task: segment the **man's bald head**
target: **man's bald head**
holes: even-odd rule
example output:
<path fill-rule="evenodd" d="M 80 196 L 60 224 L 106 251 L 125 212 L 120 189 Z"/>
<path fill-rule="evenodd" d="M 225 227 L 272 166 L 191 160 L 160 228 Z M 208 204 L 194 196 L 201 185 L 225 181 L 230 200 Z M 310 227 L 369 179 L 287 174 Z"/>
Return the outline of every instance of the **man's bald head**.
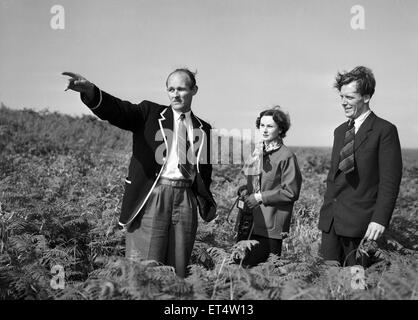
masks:
<path fill-rule="evenodd" d="M 196 87 L 196 81 L 195 74 L 197 73 L 194 73 L 188 69 L 186 68 L 178 68 L 169 74 L 166 81 L 166 86 L 168 86 L 168 81 L 171 76 L 178 73 L 182 73 L 186 75 L 188 79 L 188 84 L 190 89 L 194 89 L 192 88 Z"/>

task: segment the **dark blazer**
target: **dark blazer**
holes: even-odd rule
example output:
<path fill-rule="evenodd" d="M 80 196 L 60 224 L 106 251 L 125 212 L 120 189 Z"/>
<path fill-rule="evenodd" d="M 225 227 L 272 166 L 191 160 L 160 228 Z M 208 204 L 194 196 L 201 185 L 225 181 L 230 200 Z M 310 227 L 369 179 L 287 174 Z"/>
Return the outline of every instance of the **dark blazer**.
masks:
<path fill-rule="evenodd" d="M 370 222 L 375 222 L 387 227 L 390 221 L 398 194 L 402 173 L 402 166 L 401 149 L 397 129 L 394 125 L 387 121 L 378 117 L 372 112 L 365 120 L 356 134 L 354 144 L 355 170 L 346 176 L 338 169 L 339 155 L 344 143 L 344 139 L 348 123 L 347 121 L 335 129 L 330 171 L 327 178 L 327 190 L 324 197 L 324 202 L 320 211 L 319 228 L 328 233 L 333 219 L 335 230 L 338 235 L 349 237 L 363 237 Z"/>
<path fill-rule="evenodd" d="M 125 181 L 125 192 L 123 198 L 119 224 L 123 226 L 129 225 L 140 212 L 158 181 L 168 157 L 168 152 L 171 146 L 173 130 L 173 111 L 171 107 L 161 105 L 148 101 L 143 101 L 137 105 L 124 101 L 96 88 L 94 101 L 87 101 L 85 95 L 81 95 L 82 101 L 101 119 L 105 120 L 122 129 L 131 131 L 133 135 L 132 155 L 129 166 L 128 176 Z M 206 221 L 214 219 L 216 215 L 216 204 L 210 190 L 212 167 L 210 163 L 210 132 L 211 126 L 191 113 L 191 117 L 194 129 L 194 145 L 197 152 L 197 172 L 192 188 L 196 198 L 201 217 Z"/>
<path fill-rule="evenodd" d="M 253 234 L 259 235 L 270 238 L 281 239 L 283 234 L 289 232 L 291 216 L 293 209 L 294 202 L 299 198 L 302 180 L 301 174 L 296 157 L 286 146 L 282 145 L 278 150 L 263 155 L 263 166 L 261 176 L 260 192 L 264 203 L 253 209 L 254 225 Z M 252 178 L 255 176 L 248 176 L 247 183 L 247 188 L 250 193 L 253 193 L 253 189 Z"/>

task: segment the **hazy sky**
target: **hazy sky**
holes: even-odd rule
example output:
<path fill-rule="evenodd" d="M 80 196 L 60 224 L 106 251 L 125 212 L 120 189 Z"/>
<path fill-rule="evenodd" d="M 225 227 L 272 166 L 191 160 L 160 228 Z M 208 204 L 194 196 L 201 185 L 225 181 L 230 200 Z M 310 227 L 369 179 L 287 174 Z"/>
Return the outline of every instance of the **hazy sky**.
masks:
<path fill-rule="evenodd" d="M 59 75 L 63 71 L 72 71 L 82 74 L 102 89 L 125 100 L 136 102 L 146 99 L 163 104 L 168 104 L 165 88 L 166 75 L 175 68 L 185 66 L 198 71 L 197 79 L 199 91 L 193 102 L 193 111 L 217 128 L 253 128 L 257 114 L 266 107 L 277 104 L 290 113 L 292 126 L 285 141 L 288 145 L 313 146 L 331 146 L 334 128 L 345 120 L 338 94 L 332 86 L 336 72 L 350 69 L 358 65 L 365 65 L 373 70 L 377 81 L 376 92 L 371 101 L 371 108 L 379 115 L 398 126 L 402 147 L 418 147 L 418 0 L 363 1 L 261 0 L 68 0 L 0 0 L 0 99 L 7 107 L 42 109 L 77 115 L 90 113 L 74 92 L 64 92 L 67 82 L 66 77 Z M 56 15 L 50 11 L 54 5 L 62 5 L 65 15 L 65 28 L 56 30 L 51 27 L 51 20 Z M 352 19 L 357 17 L 357 12 L 350 13 L 354 5 L 361 5 L 365 11 L 365 29 L 355 30 L 351 27 Z"/>

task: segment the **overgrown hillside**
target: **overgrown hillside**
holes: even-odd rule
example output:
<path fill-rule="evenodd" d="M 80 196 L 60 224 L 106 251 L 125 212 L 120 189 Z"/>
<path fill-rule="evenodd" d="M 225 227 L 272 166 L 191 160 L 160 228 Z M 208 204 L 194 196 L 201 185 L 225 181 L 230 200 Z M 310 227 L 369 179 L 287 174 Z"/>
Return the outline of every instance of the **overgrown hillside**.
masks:
<path fill-rule="evenodd" d="M 12 110 L 2 106 L 0 110 L 0 299 L 418 299 L 417 224 L 418 153 L 414 150 L 404 150 L 404 172 L 400 194 L 390 229 L 379 243 L 379 249 L 375 254 L 376 263 L 365 272 L 366 290 L 358 290 L 350 269 L 325 266 L 317 255 L 320 233 L 317 228 L 318 215 L 325 187 L 324 181 L 329 167 L 330 150 L 325 148 L 293 148 L 297 155 L 304 179 L 300 200 L 296 204 L 292 221 L 290 237 L 284 241 L 282 258 L 272 258 L 264 264 L 251 269 L 245 269 L 231 262 L 234 255 L 239 253 L 250 243 L 244 242 L 234 246 L 233 226 L 226 221 L 227 211 L 235 199 L 236 189 L 244 181 L 238 165 L 215 165 L 213 189 L 219 206 L 219 217 L 211 223 L 200 222 L 189 275 L 185 280 L 177 278 L 170 267 L 156 265 L 151 261 L 129 261 L 124 258 L 124 234 L 116 227 L 131 146 L 131 135 L 91 116 L 73 117 L 56 113 Z M 230 216 L 233 221 L 236 214 L 235 209 Z"/>

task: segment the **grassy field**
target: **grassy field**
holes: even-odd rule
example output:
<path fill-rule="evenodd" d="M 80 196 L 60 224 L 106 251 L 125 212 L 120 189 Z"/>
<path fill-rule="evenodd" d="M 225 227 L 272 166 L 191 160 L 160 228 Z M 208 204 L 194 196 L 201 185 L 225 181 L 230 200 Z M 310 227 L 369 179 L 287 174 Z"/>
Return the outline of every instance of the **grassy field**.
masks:
<path fill-rule="evenodd" d="M 290 235 L 285 241 L 282 258 L 272 257 L 265 263 L 251 269 L 244 269 L 232 262 L 232 257 L 251 244 L 245 241 L 235 245 L 233 228 L 226 220 L 226 215 L 235 198 L 236 189 L 244 180 L 238 165 L 214 165 L 213 190 L 219 206 L 219 217 L 210 223 L 200 221 L 197 238 L 191 261 L 190 276 L 183 280 L 176 277 L 171 267 L 155 265 L 152 261 L 129 261 L 124 258 L 124 234 L 116 227 L 131 146 L 131 135 L 96 119 L 94 116 L 72 117 L 55 113 L 11 110 L 2 105 L 0 109 L 0 299 L 278 299 L 418 299 L 417 224 L 418 150 L 403 150 L 404 170 L 400 193 L 390 228 L 379 242 L 379 249 L 375 255 L 376 263 L 364 272 L 366 289 L 359 290 L 349 268 L 338 268 L 324 265 L 317 254 L 320 236 L 317 226 L 318 216 L 325 188 L 324 181 L 329 168 L 330 148 L 292 148 L 297 155 L 303 176 L 303 185 L 300 199 L 295 206 Z M 232 221 L 237 213 L 234 209 L 231 215 Z"/>

